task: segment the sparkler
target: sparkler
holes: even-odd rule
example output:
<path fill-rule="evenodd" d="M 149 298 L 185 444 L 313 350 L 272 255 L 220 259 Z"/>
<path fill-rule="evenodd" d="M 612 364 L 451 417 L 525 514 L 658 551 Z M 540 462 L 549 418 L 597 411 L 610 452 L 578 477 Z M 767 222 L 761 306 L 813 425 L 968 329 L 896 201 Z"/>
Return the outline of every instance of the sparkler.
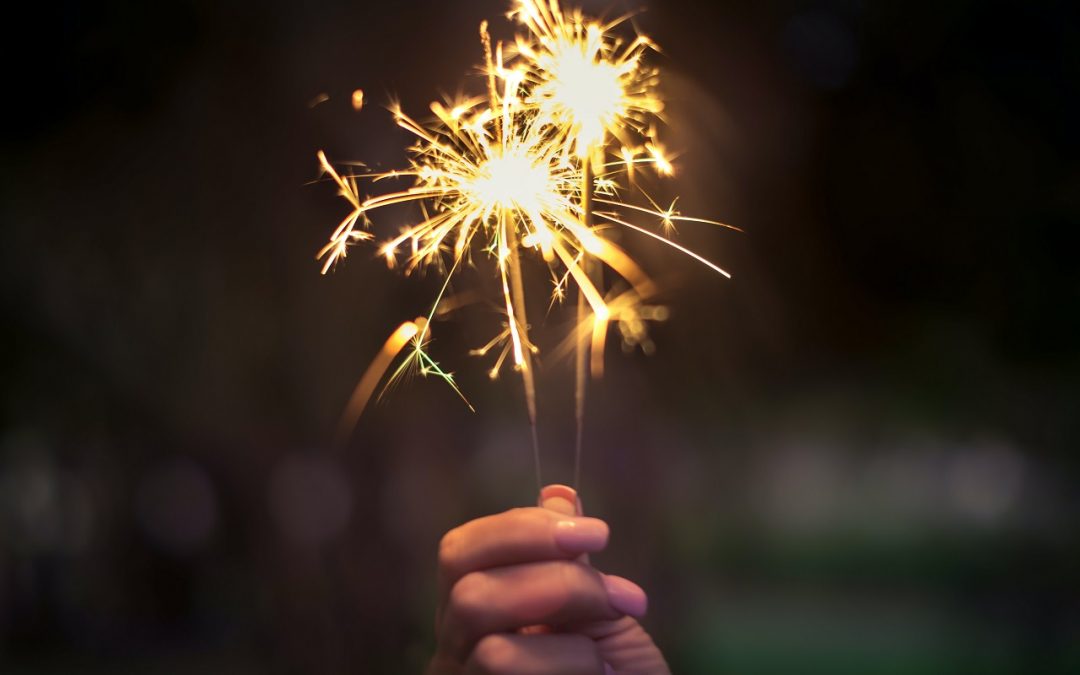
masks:
<path fill-rule="evenodd" d="M 558 0 L 516 0 L 509 16 L 526 28 L 511 44 L 492 47 L 485 22 L 481 27 L 488 95 L 431 104 L 434 121 L 420 124 L 395 105 L 391 109 L 397 124 L 415 137 L 407 169 L 382 173 L 339 173 L 321 151 L 320 164 L 352 208 L 319 253 L 324 274 L 347 255 L 350 245 L 373 238 L 369 214 L 383 207 L 405 203 L 419 203 L 423 218 L 380 244 L 379 251 L 391 268 L 402 264 L 406 273 L 431 268 L 444 280 L 428 315 L 398 327 L 363 377 L 344 416 L 342 431 L 349 431 L 397 355 L 408 346 L 407 354 L 386 385 L 413 369 L 443 379 L 461 396 L 453 378 L 427 353 L 432 318 L 448 309 L 448 289 L 457 272 L 481 251 L 490 262 L 500 286 L 506 328 L 473 354 L 496 357 L 488 374 L 495 379 L 508 358 L 522 378 L 539 483 L 540 469 L 533 357 L 540 351 L 531 340 L 521 258 L 538 253 L 552 271 L 552 303 L 564 300 L 571 285 L 577 288 L 577 324 L 556 355 L 575 351 L 575 410 L 577 426 L 575 485 L 579 474 L 587 369 L 595 378 L 601 374 L 609 325 L 618 326 L 625 347 L 652 351 L 645 322 L 666 319 L 666 310 L 649 304 L 656 287 L 628 254 L 604 234 L 606 229 L 623 228 L 671 246 L 729 277 L 725 271 L 667 236 L 676 222 L 723 223 L 680 215 L 673 207 L 661 209 L 645 194 L 649 207 L 624 202 L 619 194 L 631 188 L 640 191 L 633 172 L 647 166 L 664 176 L 674 173 L 654 130 L 664 104 L 656 92 L 658 73 L 644 62 L 653 45 L 644 35 L 625 42 L 615 31 L 626 19 L 604 23 L 561 8 Z M 406 188 L 367 198 L 361 197 L 357 179 L 411 181 Z M 631 221 L 629 214 L 654 218 L 661 231 Z"/>
<path fill-rule="evenodd" d="M 656 70 L 643 65 L 643 58 L 652 43 L 640 34 L 626 48 L 610 32 L 621 20 L 606 25 L 586 19 L 579 9 L 564 14 L 555 0 L 547 4 L 533 0 L 519 0 L 511 14 L 528 28 L 528 34 L 516 37 L 516 48 L 525 63 L 526 79 L 532 86 L 527 102 L 537 108 L 539 115 L 550 122 L 581 161 L 582 177 L 580 204 L 584 227 L 593 229 L 593 173 L 603 173 L 603 150 L 609 133 L 622 141 L 622 153 L 629 171 L 635 161 L 630 136 L 639 136 L 649 120 L 663 110 L 663 104 L 655 92 L 658 81 Z M 581 330 L 575 343 L 575 420 L 576 424 L 574 484 L 579 485 L 587 387 L 586 362 L 589 352 L 588 334 Z M 592 321 L 592 372 L 597 378 L 602 372 L 603 339 L 606 335 L 606 322 L 595 314 L 591 317 L 584 292 L 579 285 L 576 322 L 582 327 Z M 602 283 L 602 269 L 589 257 L 582 262 L 590 283 L 596 286 Z"/>

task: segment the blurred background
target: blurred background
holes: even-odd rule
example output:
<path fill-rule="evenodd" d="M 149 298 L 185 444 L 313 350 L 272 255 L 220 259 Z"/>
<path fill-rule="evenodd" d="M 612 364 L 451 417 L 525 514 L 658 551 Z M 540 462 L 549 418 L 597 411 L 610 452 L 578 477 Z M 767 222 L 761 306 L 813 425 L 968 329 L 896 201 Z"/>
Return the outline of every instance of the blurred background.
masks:
<path fill-rule="evenodd" d="M 651 594 L 650 628 L 678 673 L 1080 673 L 1080 498 L 1077 454 L 1080 431 L 1080 24 L 1070 2 L 651 1 L 634 21 L 660 43 L 670 126 L 662 133 L 679 173 L 656 190 L 686 212 L 736 223 L 744 233 L 684 224 L 679 239 L 733 272 L 733 281 L 629 235 L 621 240 L 664 285 L 671 319 L 655 328 L 656 355 L 610 353 L 606 379 L 592 386 L 581 491 L 587 511 L 610 521 L 613 544 L 594 563 L 639 581 Z M 498 326 L 494 310 L 436 324 L 433 350 L 479 410 L 474 415 L 439 381 L 414 379 L 368 410 L 348 448 L 331 448 L 332 429 L 358 378 L 394 325 L 425 312 L 438 280 L 399 277 L 363 247 L 325 278 L 312 257 L 347 209 L 319 175 L 315 151 L 380 167 L 402 166 L 407 139 L 383 108 L 394 96 L 420 117 L 438 93 L 479 90 L 477 24 L 491 17 L 497 37 L 508 34 L 503 0 L 194 2 L 41 2 L 3 23 L 7 121 L 1 126 L 0 669 L 7 673 L 417 673 L 431 649 L 435 550 L 441 534 L 461 521 L 535 500 L 529 435 L 517 378 L 486 381 L 487 362 L 466 356 Z M 546 480 L 568 480 L 573 434 L 570 366 L 545 360 L 540 377 L 540 433 Z M 567 324 L 556 312 L 540 344 L 550 346 Z M 376 219 L 381 232 L 397 231 L 407 212 Z M 354 88 L 367 93 L 362 112 L 350 105 Z M 537 264 L 526 271 L 539 285 L 547 275 Z"/>

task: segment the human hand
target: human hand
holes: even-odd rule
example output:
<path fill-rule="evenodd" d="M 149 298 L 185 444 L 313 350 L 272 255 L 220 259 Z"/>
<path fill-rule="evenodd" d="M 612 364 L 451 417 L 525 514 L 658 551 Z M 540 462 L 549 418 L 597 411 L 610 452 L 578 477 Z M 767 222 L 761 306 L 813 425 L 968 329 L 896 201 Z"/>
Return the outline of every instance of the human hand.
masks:
<path fill-rule="evenodd" d="M 576 492 L 564 486 L 547 486 L 540 495 L 541 508 L 520 508 L 474 520 L 450 531 L 441 541 L 439 557 L 439 606 L 436 617 L 437 651 L 428 668 L 428 675 L 490 674 L 495 675 L 603 675 L 670 675 L 664 659 L 636 619 L 644 614 L 648 600 L 642 590 L 627 579 L 599 573 L 588 564 L 587 554 L 601 550 L 607 545 L 608 527 L 602 520 L 582 517 Z"/>

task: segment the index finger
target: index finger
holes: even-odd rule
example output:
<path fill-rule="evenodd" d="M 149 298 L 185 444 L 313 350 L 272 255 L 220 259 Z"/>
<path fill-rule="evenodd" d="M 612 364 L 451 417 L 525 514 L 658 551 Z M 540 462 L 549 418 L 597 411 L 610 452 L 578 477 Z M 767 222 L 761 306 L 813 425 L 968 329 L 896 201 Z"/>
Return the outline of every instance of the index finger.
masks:
<path fill-rule="evenodd" d="M 604 521 L 594 518 L 566 516 L 537 506 L 512 509 L 503 513 L 473 520 L 448 532 L 441 541 L 439 552 L 439 577 L 440 597 L 444 598 L 455 582 L 467 573 L 509 565 L 554 560 L 572 559 L 584 553 L 602 550 L 606 546 L 609 533 L 608 526 Z"/>

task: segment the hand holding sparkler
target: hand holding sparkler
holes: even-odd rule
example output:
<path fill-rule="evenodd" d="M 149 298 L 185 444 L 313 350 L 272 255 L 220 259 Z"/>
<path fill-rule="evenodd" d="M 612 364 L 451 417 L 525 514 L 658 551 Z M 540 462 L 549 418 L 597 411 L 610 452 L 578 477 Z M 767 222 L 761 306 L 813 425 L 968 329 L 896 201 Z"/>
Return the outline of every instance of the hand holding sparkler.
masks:
<path fill-rule="evenodd" d="M 486 94 L 432 104 L 433 122 L 418 122 L 394 105 L 395 121 L 416 138 L 407 169 L 376 174 L 340 174 L 321 152 L 320 163 L 351 207 L 319 255 L 326 273 L 358 242 L 373 239 L 370 216 L 383 207 L 407 203 L 419 205 L 419 219 L 384 241 L 377 250 L 390 267 L 401 265 L 406 273 L 434 269 L 443 282 L 428 315 L 403 323 L 389 338 L 355 390 L 339 433 L 348 433 L 387 371 L 390 383 L 411 370 L 441 378 L 461 395 L 453 378 L 429 354 L 432 320 L 451 310 L 451 283 L 461 269 L 485 257 L 498 284 L 503 325 L 492 340 L 472 353 L 495 358 L 489 372 L 493 380 L 508 360 L 521 375 L 531 429 L 538 487 L 540 476 L 534 361 L 540 350 L 533 340 L 523 276 L 525 265 L 545 265 L 553 281 L 550 306 L 563 302 L 576 287 L 576 324 L 555 355 L 575 353 L 575 410 L 578 434 L 574 484 L 578 483 L 587 373 L 600 376 L 609 329 L 618 328 L 624 348 L 652 352 L 645 323 L 664 319 L 667 311 L 652 304 L 657 287 L 616 241 L 620 230 L 670 247 L 727 276 L 725 271 L 671 239 L 675 223 L 722 224 L 661 208 L 642 188 L 640 169 L 668 177 L 675 171 L 655 133 L 663 104 L 657 93 L 658 72 L 644 62 L 654 44 L 642 34 L 625 41 L 614 31 L 625 19 L 603 22 L 561 7 L 559 0 L 515 0 L 510 15 L 525 29 L 508 45 L 492 43 L 485 23 L 481 25 Z M 542 493 L 542 508 L 518 509 L 468 523 L 446 535 L 440 550 L 440 601 L 437 615 L 438 649 L 428 675 L 472 673 L 600 673 L 669 674 L 664 658 L 635 619 L 645 613 L 645 593 L 630 581 L 598 573 L 583 556 L 606 546 L 607 526 L 601 521 L 581 517 L 576 495 L 549 488 Z M 362 198 L 357 179 L 410 182 L 399 190 Z M 401 351 L 406 355 L 395 370 L 390 366 Z M 639 225 L 633 217 L 653 220 Z"/>
<path fill-rule="evenodd" d="M 521 508 L 471 521 L 449 532 L 441 542 L 439 558 L 440 607 L 437 613 L 438 648 L 427 675 L 578 673 L 585 675 L 632 673 L 636 675 L 669 675 L 670 671 L 656 646 L 635 619 L 645 613 L 646 599 L 643 590 L 624 578 L 601 574 L 588 565 L 586 555 L 606 547 L 609 529 L 603 521 L 581 516 L 575 492 L 563 486 L 549 486 L 541 492 L 541 508 Z"/>

